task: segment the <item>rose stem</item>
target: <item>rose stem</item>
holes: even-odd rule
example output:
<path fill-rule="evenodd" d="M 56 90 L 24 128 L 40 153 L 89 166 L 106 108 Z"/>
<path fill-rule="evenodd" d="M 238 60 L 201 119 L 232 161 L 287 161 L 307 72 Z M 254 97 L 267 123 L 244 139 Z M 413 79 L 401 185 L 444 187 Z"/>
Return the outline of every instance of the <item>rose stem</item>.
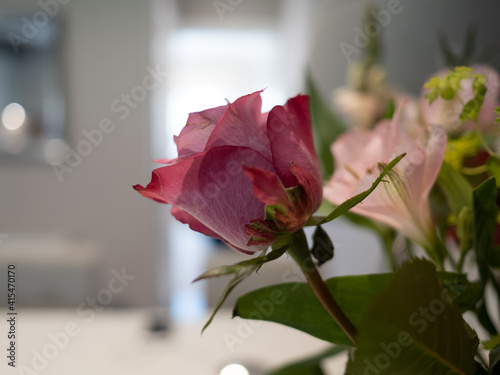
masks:
<path fill-rule="evenodd" d="M 356 337 L 358 334 L 357 330 L 335 301 L 318 271 L 309 251 L 306 238 L 302 229 L 293 234 L 287 251 L 290 255 L 300 267 L 314 293 L 325 309 L 338 325 L 354 345 L 356 345 Z"/>

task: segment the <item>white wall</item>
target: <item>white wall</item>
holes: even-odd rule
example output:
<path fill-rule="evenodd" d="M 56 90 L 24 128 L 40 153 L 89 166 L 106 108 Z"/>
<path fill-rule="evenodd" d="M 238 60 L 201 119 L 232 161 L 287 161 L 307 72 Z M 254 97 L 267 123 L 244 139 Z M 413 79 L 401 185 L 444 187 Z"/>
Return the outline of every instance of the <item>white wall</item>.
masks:
<path fill-rule="evenodd" d="M 100 277 L 103 283 L 111 278 L 110 270 L 126 267 L 127 273 L 137 277 L 123 292 L 114 296 L 114 303 L 126 305 L 142 305 L 153 304 L 155 300 L 155 222 L 155 203 L 143 198 L 131 188 L 133 184 L 149 182 L 151 168 L 149 146 L 149 97 L 123 120 L 118 119 L 118 114 L 112 112 L 110 106 L 113 101 L 142 82 L 149 64 L 149 2 L 130 0 L 72 0 L 66 5 L 61 5 L 60 12 L 64 26 L 64 53 L 67 69 L 67 94 L 68 112 L 67 127 L 69 144 L 74 147 L 85 138 L 81 131 L 97 128 L 102 118 L 111 118 L 116 128 L 70 173 L 64 174 L 61 183 L 50 166 L 30 165 L 17 166 L 0 163 L 0 231 L 4 233 L 36 232 L 63 233 L 80 239 L 97 241 L 105 253 Z M 29 9 L 41 10 L 35 1 L 0 0 L 0 10 L 17 9 L 21 3 Z"/>
<path fill-rule="evenodd" d="M 423 82 L 442 65 L 437 36 L 441 33 L 445 34 L 456 48 L 460 51 L 463 46 L 466 31 L 470 24 L 475 25 L 478 31 L 478 44 L 479 50 L 492 43 L 500 51 L 498 40 L 500 29 L 496 16 L 500 10 L 500 2 L 493 0 L 478 1 L 466 0 L 421 0 L 417 1 L 407 0 L 375 0 L 371 1 L 325 0 L 316 0 L 312 35 L 313 39 L 310 60 L 313 74 L 325 97 L 329 97 L 332 89 L 345 83 L 345 76 L 348 63 L 340 47 L 342 42 L 354 45 L 355 27 L 365 28 L 364 12 L 366 4 L 373 4 L 380 10 L 387 10 L 389 3 L 398 2 L 401 11 L 393 15 L 382 31 L 383 51 L 383 63 L 387 70 L 389 81 L 414 94 L 419 94 Z M 500 59 L 497 53 L 496 61 L 498 70 Z"/>

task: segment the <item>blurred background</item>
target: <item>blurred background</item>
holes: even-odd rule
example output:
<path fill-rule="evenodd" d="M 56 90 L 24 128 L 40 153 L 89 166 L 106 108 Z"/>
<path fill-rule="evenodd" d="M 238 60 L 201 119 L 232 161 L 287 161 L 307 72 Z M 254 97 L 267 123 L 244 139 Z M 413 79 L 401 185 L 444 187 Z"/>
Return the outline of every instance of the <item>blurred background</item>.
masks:
<path fill-rule="evenodd" d="M 443 65 L 437 35 L 445 35 L 452 49 L 461 50 L 469 26 L 477 28 L 476 46 L 497 70 L 500 27 L 496 19 L 500 6 L 494 1 L 444 0 L 440 1 L 258 0 L 38 0 L 0 0 L 0 308 L 7 308 L 7 265 L 16 264 L 20 346 L 18 362 L 43 374 L 81 373 L 131 374 L 146 369 L 183 374 L 219 374 L 226 363 L 245 362 L 251 374 L 260 374 L 259 369 L 280 364 L 302 353 L 305 345 L 313 352 L 324 345 L 311 338 L 271 325 L 254 328 L 249 337 L 232 344 L 226 333 L 241 329 L 241 323 L 229 320 L 230 298 L 227 309 L 201 339 L 199 332 L 227 280 L 192 285 L 191 280 L 210 267 L 237 262 L 246 258 L 174 221 L 167 207 L 143 198 L 131 188 L 136 184 L 148 184 L 155 159 L 176 157 L 173 137 L 184 126 L 188 113 L 220 105 L 262 88 L 264 111 L 305 90 L 305 78 L 308 68 L 326 103 L 330 104 L 333 89 L 345 85 L 348 66 L 364 52 L 359 44 L 364 25 L 364 12 L 368 3 L 391 15 L 379 23 L 383 45 L 381 61 L 390 83 L 411 94 L 419 95 L 422 83 Z M 327 227 L 336 246 L 335 260 L 323 267 L 324 276 L 386 271 L 380 246 L 369 232 L 361 232 L 340 219 Z M 284 281 L 293 268 L 285 258 L 266 267 L 236 290 L 236 295 L 256 287 Z M 52 338 L 65 331 L 69 342 L 57 346 Z M 65 326 L 73 321 L 81 332 L 71 337 Z M 0 322 L 0 337 L 6 337 L 7 325 Z M 47 349 L 53 343 L 58 350 L 56 354 Z M 239 369 L 225 374 L 244 375 Z M 266 348 L 272 344 L 273 356 Z"/>

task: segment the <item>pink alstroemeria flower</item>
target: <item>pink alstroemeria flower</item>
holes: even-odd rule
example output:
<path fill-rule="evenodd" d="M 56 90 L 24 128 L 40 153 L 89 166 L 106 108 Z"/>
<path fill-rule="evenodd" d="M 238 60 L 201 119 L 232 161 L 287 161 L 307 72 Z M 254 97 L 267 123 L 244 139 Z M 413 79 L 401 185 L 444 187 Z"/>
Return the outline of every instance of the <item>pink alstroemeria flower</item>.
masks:
<path fill-rule="evenodd" d="M 261 102 L 260 91 L 243 97 L 227 105 L 190 114 L 186 125 L 176 139 L 178 158 L 170 161 L 163 167 L 153 171 L 152 180 L 145 188 L 140 185 L 133 186 L 142 195 L 160 202 L 173 205 L 172 213 L 179 221 L 189 224 L 191 229 L 221 240 L 237 250 L 250 254 L 264 249 L 282 235 L 292 233 L 300 229 L 320 205 L 322 198 L 322 179 L 312 137 L 308 96 L 300 96 L 291 99 L 283 106 L 276 106 L 268 113 L 261 113 Z"/>
<path fill-rule="evenodd" d="M 337 205 L 369 188 L 373 182 L 380 174 L 378 163 L 388 163 L 397 156 L 406 153 L 405 157 L 395 166 L 385 179 L 364 201 L 353 208 L 353 212 L 384 223 L 394 228 L 409 238 L 427 248 L 432 246 L 433 231 L 428 198 L 429 193 L 435 181 L 443 160 L 446 147 L 446 134 L 441 127 L 420 128 L 420 140 L 413 138 L 407 130 L 407 126 L 401 121 L 401 105 L 392 120 L 379 123 L 371 132 L 360 132 L 350 131 L 341 135 L 332 146 L 332 150 L 336 166 L 334 174 L 323 190 L 325 199 Z"/>
<path fill-rule="evenodd" d="M 439 96 L 431 105 L 425 95 L 429 91 L 424 87 L 421 98 L 421 107 L 423 120 L 426 124 L 439 125 L 443 125 L 449 134 L 455 134 L 467 130 L 474 129 L 474 124 L 471 120 L 461 124 L 459 116 L 465 104 L 474 97 L 471 79 L 462 82 L 461 87 L 458 93 L 458 98 L 451 100 L 444 100 Z M 500 87 L 500 78 L 497 72 L 492 68 L 486 65 L 479 64 L 471 66 L 472 73 L 485 75 L 486 81 L 486 85 L 487 91 L 479 114 L 478 121 L 479 127 L 485 130 L 492 127 L 497 116 L 494 111 L 500 104 L 498 99 Z M 448 74 L 450 70 L 444 69 L 435 74 L 442 78 Z"/>

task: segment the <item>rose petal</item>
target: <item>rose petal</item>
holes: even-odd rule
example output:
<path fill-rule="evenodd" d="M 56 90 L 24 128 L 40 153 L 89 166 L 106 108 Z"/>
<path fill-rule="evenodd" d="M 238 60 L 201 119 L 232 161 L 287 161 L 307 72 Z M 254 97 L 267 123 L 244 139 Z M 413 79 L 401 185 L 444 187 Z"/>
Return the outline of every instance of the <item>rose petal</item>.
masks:
<path fill-rule="evenodd" d="M 190 113 L 186 125 L 182 130 L 179 136 L 175 138 L 179 157 L 187 156 L 204 151 L 207 142 L 215 127 L 226 111 L 229 105 L 222 106 L 205 110 L 200 112 Z"/>
<path fill-rule="evenodd" d="M 217 233 L 213 231 L 191 215 L 187 212 L 179 208 L 174 206 L 171 210 L 172 215 L 180 222 L 184 224 L 189 224 L 190 229 L 203 234 L 207 236 L 221 240 L 222 239 Z"/>
<path fill-rule="evenodd" d="M 162 193 L 162 186 L 158 175 L 155 169 L 152 174 L 151 182 L 145 187 L 139 184 L 133 186 L 134 189 L 140 193 L 144 197 L 152 199 L 157 202 L 162 203 L 171 203 L 165 199 Z"/>
<path fill-rule="evenodd" d="M 284 187 L 279 178 L 276 174 L 260 168 L 252 167 L 245 167 L 244 170 L 245 173 L 252 183 L 253 191 L 256 197 L 263 203 L 271 205 L 280 205 L 286 209 L 293 209 Z"/>
<path fill-rule="evenodd" d="M 246 226 L 246 233 L 252 237 L 248 244 L 250 245 L 259 244 L 270 244 L 285 234 L 292 233 L 301 228 L 321 204 L 322 196 L 322 187 L 317 182 L 313 175 L 300 166 L 291 163 L 290 168 L 293 175 L 296 181 L 295 186 L 299 188 L 292 192 L 287 192 L 276 174 L 259 168 L 245 168 L 245 173 L 252 182 L 254 193 L 262 202 L 268 205 L 278 205 L 279 208 L 273 208 L 272 218 L 267 218 L 264 220 L 255 220 L 250 224 Z"/>
<path fill-rule="evenodd" d="M 318 209 L 321 204 L 322 200 L 322 183 L 318 183 L 317 178 L 307 170 L 301 166 L 294 162 L 292 162 L 290 168 L 292 173 L 298 181 L 298 185 L 303 189 L 305 197 L 301 197 L 302 200 L 300 209 L 305 215 L 305 220 L 308 220 L 311 215 Z"/>
<path fill-rule="evenodd" d="M 177 207 L 172 207 L 171 213 L 178 221 L 184 224 L 188 224 L 191 230 L 196 231 L 205 235 L 222 241 L 234 249 L 239 251 L 251 255 L 254 251 L 250 251 L 236 247 L 226 241 L 215 232 L 213 231 L 191 215 L 185 211 Z"/>
<path fill-rule="evenodd" d="M 175 164 L 156 169 L 153 173 L 152 181 L 145 189 L 141 187 L 137 189 L 142 195 L 165 203 L 169 203 L 185 211 L 232 246 L 242 251 L 253 252 L 261 250 L 266 247 L 251 247 L 246 245 L 250 238 L 245 232 L 245 225 L 254 220 L 265 218 L 264 204 L 255 197 L 250 181 L 243 171 L 244 166 L 258 167 L 269 171 L 274 172 L 272 164 L 259 153 L 245 147 L 224 146 L 214 148 L 181 161 Z"/>
<path fill-rule="evenodd" d="M 271 161 L 272 159 L 266 127 L 267 114 L 261 114 L 262 101 L 259 92 L 241 97 L 233 103 L 229 104 L 227 110 L 211 134 L 205 149 L 226 145 L 233 146 L 245 146 L 255 150 L 262 154 L 265 158 Z"/>
<path fill-rule="evenodd" d="M 274 165 L 276 166 L 277 173 L 286 188 L 291 187 L 296 185 L 296 180 L 289 168 L 290 162 L 294 162 L 304 168 L 315 177 L 317 181 L 321 184 L 321 176 L 312 136 L 309 106 L 309 97 L 300 95 L 291 99 L 283 106 L 276 106 L 270 111 L 268 119 L 268 132 Z"/>

